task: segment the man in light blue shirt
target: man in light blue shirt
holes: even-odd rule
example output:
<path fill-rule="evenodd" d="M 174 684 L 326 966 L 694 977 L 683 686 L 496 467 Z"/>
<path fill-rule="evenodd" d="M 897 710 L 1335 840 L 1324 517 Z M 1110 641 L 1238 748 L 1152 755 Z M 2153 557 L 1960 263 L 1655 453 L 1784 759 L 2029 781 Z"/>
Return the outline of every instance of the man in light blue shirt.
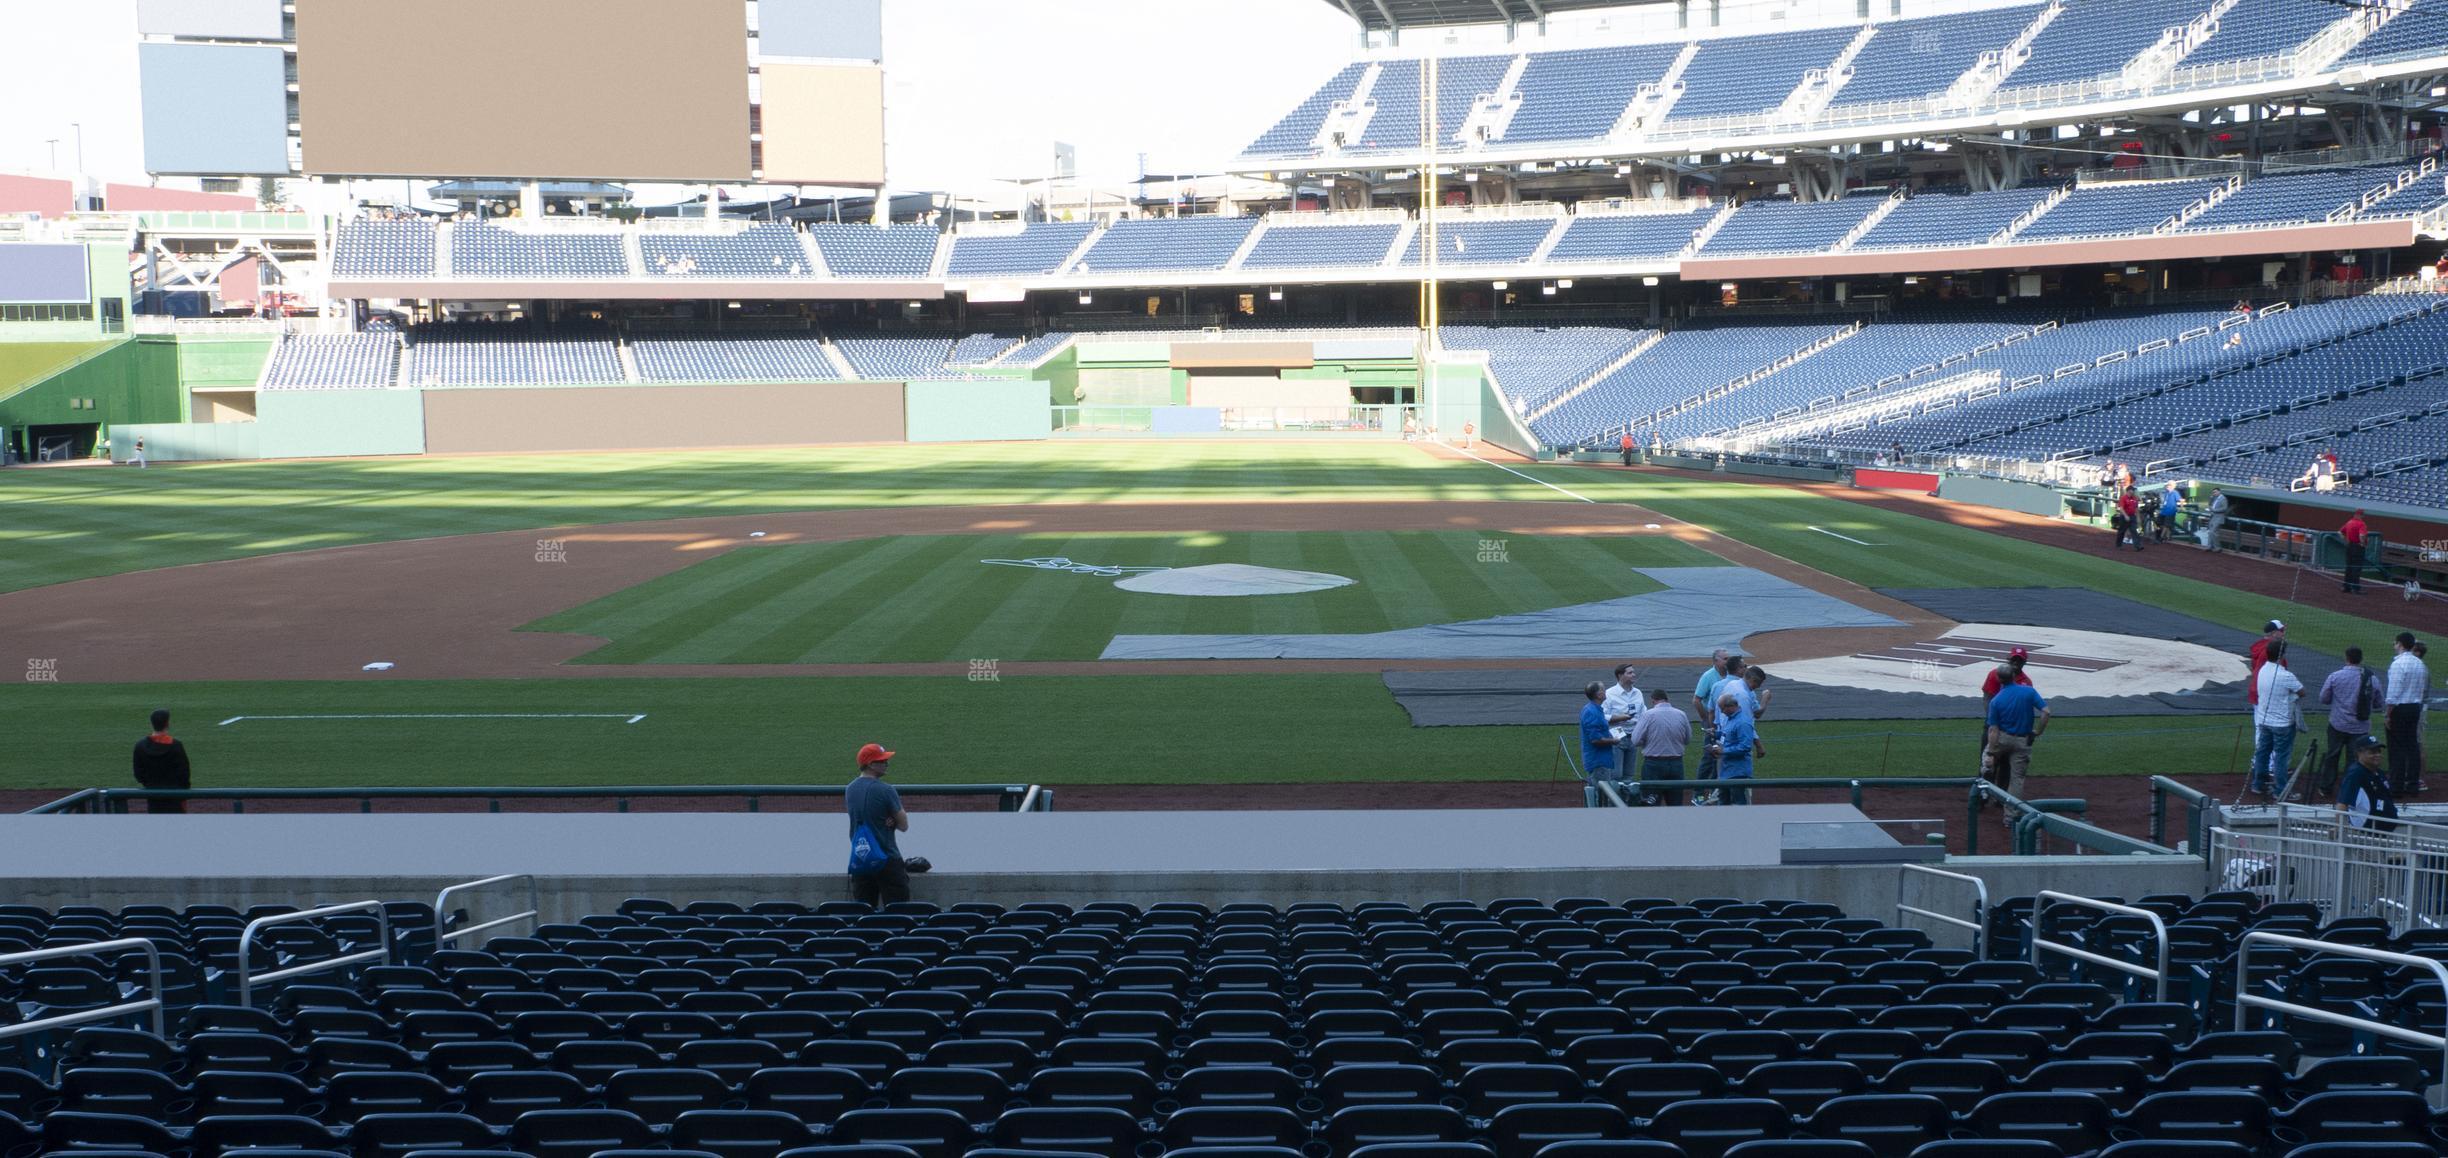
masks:
<path fill-rule="evenodd" d="M 1617 749 L 1619 744 L 1602 705 L 1604 686 L 1593 681 L 1585 689 L 1586 702 L 1579 719 L 1585 781 L 1585 801 L 1588 807 L 1598 807 L 1600 799 L 1599 781 L 1618 778 Z"/>
<path fill-rule="evenodd" d="M 1753 776 L 1753 761 L 1757 746 L 1757 737 L 1753 718 L 1743 709 L 1740 701 L 1729 689 L 1719 699 L 1717 737 L 1710 747 L 1719 758 L 1718 777 L 1721 781 L 1749 781 Z M 1748 787 L 1730 785 L 1722 790 L 1721 802 L 1730 805 L 1746 805 L 1750 802 Z"/>

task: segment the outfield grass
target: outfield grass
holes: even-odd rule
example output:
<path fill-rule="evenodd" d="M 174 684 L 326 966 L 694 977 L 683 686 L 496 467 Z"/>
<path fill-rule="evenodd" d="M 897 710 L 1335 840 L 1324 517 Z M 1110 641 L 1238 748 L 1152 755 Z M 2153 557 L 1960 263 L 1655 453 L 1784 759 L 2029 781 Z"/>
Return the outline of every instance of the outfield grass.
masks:
<path fill-rule="evenodd" d="M 1557 728 L 1413 729 L 1374 676 L 1007 677 L 995 683 L 943 679 L 575 680 L 147 685 L 0 685 L 0 788 L 125 784 L 126 752 L 150 707 L 172 707 L 197 754 L 201 783 L 225 785 L 703 783 L 745 780 L 834 781 L 845 751 L 872 737 L 902 746 L 910 779 L 939 782 L 1024 779 L 1053 784 L 1544 779 L 1554 774 Z M 0 591 L 139 568 L 346 543 L 482 531 L 787 509 L 999 503 L 1230 499 L 1571 501 L 1530 479 L 1393 445 L 1147 442 L 241 464 L 139 472 L 102 469 L 0 471 Z M 2398 629 L 2379 620 L 2334 614 L 2132 567 L 2115 558 L 2025 543 L 1887 510 L 1765 486 L 1538 466 L 1522 472 L 1603 501 L 1633 501 L 1866 586 L 2085 586 L 2246 628 L 2281 614 L 2299 644 L 2333 653 L 2354 642 L 2370 650 Z M 1968 721 L 1771 723 L 1768 774 L 1961 774 L 1972 744 Z M 2038 762 L 2041 773 L 2216 772 L 2236 769 L 2238 720 L 2059 720 Z M 836 641 L 824 627 L 752 640 L 710 599 L 666 640 L 647 606 L 614 599 L 590 607 L 626 649 L 712 658 L 837 646 L 947 658 L 1024 658 L 1022 644 L 988 650 L 946 634 Z M 231 715 L 505 712 L 647 711 L 644 723 L 463 721 L 213 722 Z M 927 609 L 894 599 L 870 604 L 922 621 Z M 1879 545 L 1861 547 L 1809 529 L 1814 526 Z M 683 572 L 674 595 L 705 579 Z M 998 622 L 968 607 L 959 620 Z"/>
<path fill-rule="evenodd" d="M 1116 634 L 1361 633 L 1460 621 L 1622 597 L 1661 589 L 1634 567 L 1723 565 L 1713 554 L 1663 536 L 1616 538 L 1507 535 L 1492 553 L 1477 532 L 1294 532 L 1234 534 L 1189 531 L 1172 534 L 915 536 L 734 550 L 658 579 L 530 624 L 527 630 L 588 634 L 613 640 L 581 663 L 847 663 L 1097 659 Z M 1238 563 L 1342 575 L 1358 582 L 1324 591 L 1263 597 L 1208 598 L 1132 593 L 1106 577 L 985 564 L 1047 557 L 1126 566 L 1184 567 Z"/>
<path fill-rule="evenodd" d="M 151 707 L 172 707 L 203 787 L 425 786 L 830 783 L 844 779 L 857 745 L 878 740 L 900 751 L 895 777 L 916 783 L 1174 784 L 1540 780 L 1558 778 L 1558 727 L 1413 728 L 1374 675 L 1020 677 L 1006 673 L 993 683 L 946 677 L 340 682 L 226 682 L 156 685 L 0 685 L 0 719 L 13 721 L 0 789 L 126 786 L 128 754 Z M 1761 775 L 1968 775 L 1975 743 L 1971 721 L 1771 722 Z M 2237 718 L 2064 720 L 2053 726 L 2034 767 L 2040 774 L 2221 772 L 2237 766 Z M 507 713 L 604 713 L 612 719 L 255 720 L 217 727 L 228 716 Z"/>
<path fill-rule="evenodd" d="M 119 572 L 318 547 L 506 530 L 774 511 L 909 506 L 1282 499 L 1328 501 L 1547 500 L 1559 497 L 1541 486 L 1477 464 L 1436 460 L 1400 444 L 1342 442 L 1310 444 L 1186 442 L 953 444 L 742 451 L 365 459 L 298 462 L 195 464 L 139 472 L 98 467 L 0 473 L 0 592 Z"/>

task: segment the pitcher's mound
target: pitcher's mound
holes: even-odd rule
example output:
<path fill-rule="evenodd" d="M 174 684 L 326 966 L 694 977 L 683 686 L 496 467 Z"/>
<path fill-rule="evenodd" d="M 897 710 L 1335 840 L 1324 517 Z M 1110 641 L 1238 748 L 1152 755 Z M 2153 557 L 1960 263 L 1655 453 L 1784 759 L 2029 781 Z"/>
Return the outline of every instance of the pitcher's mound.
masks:
<path fill-rule="evenodd" d="M 1355 580 L 1338 575 L 1241 564 L 1213 564 L 1128 576 L 1116 581 L 1116 587 L 1133 592 L 1193 596 L 1255 596 L 1289 594 L 1325 590 L 1353 584 Z"/>

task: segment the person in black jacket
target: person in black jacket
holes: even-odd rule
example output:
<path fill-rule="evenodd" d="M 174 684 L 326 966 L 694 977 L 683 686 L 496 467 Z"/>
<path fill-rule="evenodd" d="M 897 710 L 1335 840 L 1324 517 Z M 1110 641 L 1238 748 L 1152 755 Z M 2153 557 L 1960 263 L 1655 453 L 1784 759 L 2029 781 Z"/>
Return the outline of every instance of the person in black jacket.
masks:
<path fill-rule="evenodd" d="M 170 714 L 167 710 L 155 710 L 150 717 L 152 733 L 137 743 L 133 753 L 133 774 L 138 785 L 145 788 L 186 790 L 192 787 L 189 759 L 182 743 L 168 733 Z M 155 800 L 147 801 L 149 813 L 185 813 L 185 800 Z"/>

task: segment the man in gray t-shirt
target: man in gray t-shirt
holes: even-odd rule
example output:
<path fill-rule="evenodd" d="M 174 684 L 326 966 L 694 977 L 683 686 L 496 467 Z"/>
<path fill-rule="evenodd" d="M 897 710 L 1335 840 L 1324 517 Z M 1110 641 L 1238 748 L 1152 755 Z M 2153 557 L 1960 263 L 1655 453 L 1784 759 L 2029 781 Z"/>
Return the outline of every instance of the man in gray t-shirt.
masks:
<path fill-rule="evenodd" d="M 863 746 L 857 756 L 859 775 L 845 787 L 845 808 L 853 837 L 862 825 L 868 828 L 889 860 L 874 872 L 849 876 L 853 900 L 876 907 L 910 899 L 909 870 L 897 844 L 897 834 L 908 830 L 908 819 L 897 791 L 885 781 L 893 753 L 874 743 Z"/>

